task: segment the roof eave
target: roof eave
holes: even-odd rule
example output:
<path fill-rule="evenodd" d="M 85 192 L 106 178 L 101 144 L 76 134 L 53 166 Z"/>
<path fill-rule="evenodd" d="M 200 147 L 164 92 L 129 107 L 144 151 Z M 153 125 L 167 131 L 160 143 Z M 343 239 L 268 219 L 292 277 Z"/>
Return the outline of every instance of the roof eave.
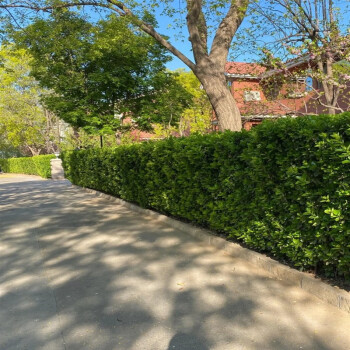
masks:
<path fill-rule="evenodd" d="M 243 74 L 229 73 L 225 73 L 225 76 L 229 78 L 233 78 L 246 79 L 260 79 L 259 76 L 255 75 L 247 74 Z"/>
<path fill-rule="evenodd" d="M 309 55 L 305 55 L 297 59 L 286 63 L 285 68 L 289 70 L 302 64 L 306 63 L 310 61 L 310 57 Z M 283 71 L 280 69 L 272 69 L 274 70 L 270 70 L 263 73 L 259 76 L 261 79 L 269 77 L 273 75 L 281 73 Z"/>

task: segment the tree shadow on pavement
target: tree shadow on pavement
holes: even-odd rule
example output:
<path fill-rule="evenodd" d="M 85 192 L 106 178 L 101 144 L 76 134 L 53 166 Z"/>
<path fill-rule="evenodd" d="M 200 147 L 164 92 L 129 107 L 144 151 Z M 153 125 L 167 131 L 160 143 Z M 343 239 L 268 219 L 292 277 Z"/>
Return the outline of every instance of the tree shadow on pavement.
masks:
<path fill-rule="evenodd" d="M 0 349 L 131 350 L 230 350 L 249 349 L 288 350 L 293 349 L 348 350 L 350 320 L 348 315 L 339 311 L 296 288 L 275 280 L 264 272 L 243 261 L 235 259 L 204 245 L 182 232 L 131 211 L 127 208 L 70 187 L 66 182 L 32 181 L 28 182 L 0 184 L 0 258 Z"/>
<path fill-rule="evenodd" d="M 205 340 L 203 341 L 195 336 L 191 334 L 181 333 L 176 333 L 172 338 L 170 342 L 167 350 L 174 350 L 178 349 L 185 350 L 209 350 L 205 343 Z"/>

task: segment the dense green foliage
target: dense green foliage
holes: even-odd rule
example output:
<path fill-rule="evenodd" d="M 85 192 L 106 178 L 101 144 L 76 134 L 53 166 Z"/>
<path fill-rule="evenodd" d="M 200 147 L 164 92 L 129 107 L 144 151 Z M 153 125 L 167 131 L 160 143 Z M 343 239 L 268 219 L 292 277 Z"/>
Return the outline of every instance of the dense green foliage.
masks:
<path fill-rule="evenodd" d="M 168 112 L 173 114 L 173 118 L 163 118 L 162 123 L 153 124 L 155 136 L 161 138 L 176 134 L 182 136 L 187 136 L 191 133 L 205 133 L 211 128 L 212 107 L 205 92 L 201 86 L 200 82 L 196 77 L 193 72 L 187 72 L 182 69 L 178 69 L 173 73 L 178 85 L 182 87 L 182 89 L 174 88 L 176 89 L 169 89 L 168 96 L 164 96 L 168 99 L 168 106 L 165 106 Z M 181 110 L 177 107 L 180 113 L 176 113 L 176 105 L 180 102 L 183 107 Z M 167 122 L 171 119 L 179 122 L 176 124 Z M 183 89 L 187 92 L 187 96 L 183 93 Z M 177 90 L 176 95 L 174 90 Z"/>
<path fill-rule="evenodd" d="M 63 153 L 63 162 L 66 174 L 74 184 L 103 191 L 150 208 L 223 232 L 228 236 L 242 241 L 248 246 L 287 261 L 302 269 L 317 268 L 318 272 L 331 276 L 341 276 L 350 277 L 350 212 L 349 208 L 350 192 L 350 112 L 336 116 L 316 116 L 281 119 L 275 122 L 266 122 L 249 132 L 215 134 L 176 139 L 172 138 L 163 141 L 119 147 L 114 149 L 95 149 Z"/>
<path fill-rule="evenodd" d="M 33 58 L 31 64 L 31 73 L 43 87 L 52 91 L 41 98 L 46 107 L 56 115 L 74 127 L 79 127 L 90 133 L 113 134 L 118 130 L 123 129 L 123 118 L 130 115 L 139 129 L 150 129 L 152 122 L 163 122 L 176 123 L 182 110 L 187 106 L 190 97 L 164 65 L 171 59 L 163 47 L 152 38 L 136 28 L 127 17 L 120 18 L 113 15 L 96 23 L 91 23 L 83 16 L 65 10 L 54 12 L 50 18 L 38 19 L 24 29 L 13 34 L 16 43 L 26 48 Z"/>
<path fill-rule="evenodd" d="M 44 178 L 51 178 L 51 169 L 50 160 L 56 157 L 53 155 L 38 155 L 40 156 L 28 157 L 13 158 L 5 159 L 0 159 L 0 167 L 3 172 L 8 173 L 14 173 L 34 175 L 38 175 Z"/>
<path fill-rule="evenodd" d="M 16 49 L 14 45 L 3 45 L 0 46 L 0 158 L 6 158 L 17 156 L 33 155 L 54 153 L 57 149 L 58 140 L 57 133 L 57 128 L 58 120 L 53 115 L 43 108 L 40 102 L 40 97 L 44 96 L 47 91 L 40 88 L 37 81 L 30 74 L 30 66 L 32 59 L 26 50 L 22 49 Z"/>

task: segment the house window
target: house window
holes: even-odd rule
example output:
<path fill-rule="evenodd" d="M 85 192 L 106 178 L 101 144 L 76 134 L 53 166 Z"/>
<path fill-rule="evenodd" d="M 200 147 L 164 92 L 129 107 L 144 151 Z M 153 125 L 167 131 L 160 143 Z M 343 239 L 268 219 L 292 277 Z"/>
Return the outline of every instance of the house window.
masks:
<path fill-rule="evenodd" d="M 300 77 L 296 77 L 291 80 L 291 81 L 288 88 L 288 92 L 286 97 L 289 98 L 296 99 L 304 97 L 307 93 L 306 88 L 307 85 L 306 80 L 308 78 Z"/>
<path fill-rule="evenodd" d="M 261 100 L 260 91 L 256 91 L 246 90 L 244 92 L 244 99 L 246 102 L 253 101 L 259 101 Z"/>

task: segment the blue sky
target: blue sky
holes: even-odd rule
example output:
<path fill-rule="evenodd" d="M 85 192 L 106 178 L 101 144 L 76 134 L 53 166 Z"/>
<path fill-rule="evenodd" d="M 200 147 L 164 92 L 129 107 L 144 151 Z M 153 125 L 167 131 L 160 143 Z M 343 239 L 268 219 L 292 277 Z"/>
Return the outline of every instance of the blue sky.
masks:
<path fill-rule="evenodd" d="M 187 28 L 184 28 L 185 34 L 183 34 L 183 38 L 176 40 L 179 35 L 179 28 L 171 28 L 169 24 L 169 17 L 164 17 L 159 14 L 160 10 L 159 9 L 157 16 L 158 26 L 157 30 L 158 30 L 160 34 L 168 36 L 171 43 L 173 45 L 190 59 L 194 61 L 193 55 L 191 49 L 191 45 L 187 38 L 188 36 Z M 173 70 L 181 68 L 189 69 L 181 60 L 171 54 L 173 60 L 167 64 L 167 69 Z"/>
<path fill-rule="evenodd" d="M 188 35 L 187 28 L 184 28 L 184 32 L 182 40 L 176 38 L 179 34 L 179 29 L 169 28 L 168 27 L 169 18 L 165 18 L 160 16 L 157 18 L 159 27 L 157 29 L 160 33 L 169 37 L 169 41 L 179 50 L 194 62 L 193 54 L 191 48 L 191 44 L 188 39 Z M 181 60 L 171 54 L 173 60 L 167 64 L 167 69 L 173 70 L 181 68 L 189 69 Z"/>
<path fill-rule="evenodd" d="M 156 19 L 158 22 L 158 32 L 169 37 L 169 40 L 173 45 L 190 59 L 194 61 L 190 43 L 188 39 L 188 34 L 186 25 L 183 26 L 183 32 L 180 38 L 179 35 L 180 30 L 173 25 L 177 20 L 181 20 L 185 25 L 185 14 L 174 13 L 173 17 L 161 16 L 161 12 L 166 8 L 164 4 L 168 1 L 159 1 L 159 7 L 155 10 L 156 14 Z M 239 56 L 233 59 L 241 62 L 252 62 L 258 57 L 256 53 L 248 53 L 244 48 L 240 47 Z M 173 60 L 167 64 L 167 68 L 171 70 L 182 68 L 189 69 L 182 61 L 170 54 L 173 58 Z M 84 11 L 95 19 L 103 19 L 107 13 L 100 9 L 96 12 L 91 10 L 91 7 L 87 7 L 82 10 Z M 341 10 L 345 16 L 348 9 L 346 4 L 349 4 L 349 0 L 335 0 Z M 167 0 L 175 6 L 175 10 L 183 10 L 184 4 L 179 0 Z M 242 24 L 240 30 L 249 27 L 249 22 L 246 18 Z M 218 18 L 213 15 L 211 21 L 214 22 Z M 228 60 L 232 60 L 232 58 L 229 56 Z M 209 46 L 211 41 L 209 37 Z M 145 0 L 145 4 L 149 1 Z M 216 27 L 214 23 L 210 24 L 214 24 L 214 28 Z M 263 2 L 266 0 L 260 0 Z"/>
<path fill-rule="evenodd" d="M 161 34 L 169 37 L 169 41 L 181 52 L 194 62 L 194 60 L 191 48 L 191 44 L 188 39 L 189 36 L 185 22 L 185 14 L 174 13 L 172 17 L 161 15 L 162 10 L 166 8 L 164 2 L 160 1 L 159 6 L 155 11 L 156 19 L 158 23 L 157 31 Z M 94 21 L 100 20 L 106 18 L 107 15 L 111 13 L 110 11 L 99 8 L 93 8 L 88 6 L 81 9 L 81 10 Z M 172 61 L 168 62 L 166 66 L 169 70 L 183 69 L 190 70 L 181 60 L 174 56 L 169 51 L 169 55 L 173 57 Z M 180 36 L 180 29 L 175 27 L 174 22 L 181 19 L 184 24 L 182 27 L 183 32 Z M 181 0 L 171 0 L 169 1 L 176 5 L 177 9 L 183 9 L 184 3 L 180 4 Z M 248 62 L 252 59 L 246 55 L 241 55 L 239 61 L 244 61 Z M 218 19 L 214 15 L 211 22 L 214 22 Z M 211 41 L 209 37 L 209 46 Z M 244 27 L 245 22 L 243 22 Z M 144 1 L 147 3 L 147 0 Z"/>
<path fill-rule="evenodd" d="M 162 34 L 166 35 L 170 37 L 169 41 L 178 49 L 188 57 L 192 60 L 194 60 L 192 55 L 190 42 L 188 40 L 188 33 L 185 25 L 184 28 L 183 40 L 176 40 L 179 30 L 175 29 L 168 28 L 169 24 L 169 21 L 174 21 L 179 15 L 175 15 L 171 20 L 167 17 L 163 17 L 159 15 L 160 9 L 156 14 L 156 18 L 158 22 L 159 26 L 158 31 Z M 349 28 L 349 20 L 347 15 L 349 12 L 349 0 L 335 0 L 333 2 L 335 7 L 338 7 L 340 16 L 342 17 L 341 20 L 342 24 Z M 235 54 L 238 53 L 238 57 L 234 58 L 233 60 L 242 62 L 253 62 L 258 59 L 258 52 L 254 51 L 249 53 L 245 50 L 247 48 L 241 48 L 240 52 L 235 52 Z M 189 70 L 185 64 L 180 60 L 174 57 L 172 61 L 167 64 L 167 68 L 174 70 L 180 68 L 184 68 L 187 70 Z M 246 18 L 241 25 L 240 30 L 241 31 L 250 26 L 248 18 Z M 267 41 L 272 39 L 268 35 L 264 37 L 261 37 L 262 41 Z M 229 54 L 228 60 L 232 60 L 232 59 Z M 263 4 L 265 0 L 261 0 Z M 210 45 L 210 38 L 209 43 Z"/>
<path fill-rule="evenodd" d="M 161 9 L 160 7 L 156 12 L 156 18 L 158 25 L 157 31 L 161 34 L 169 37 L 169 41 L 179 50 L 194 62 L 194 60 L 191 49 L 191 43 L 187 40 L 188 36 L 187 28 L 185 25 L 184 30 L 186 33 L 181 40 L 174 39 L 179 36 L 179 28 L 170 28 L 169 21 L 173 21 L 180 16 L 175 13 L 174 18 L 170 19 L 168 17 L 160 15 Z M 91 7 L 87 7 L 83 10 L 94 20 L 104 19 L 106 15 L 111 12 L 98 9 L 97 12 L 93 11 Z M 189 69 L 183 62 L 171 54 L 169 53 L 173 58 L 173 60 L 167 63 L 167 68 L 171 70 L 182 68 Z"/>

